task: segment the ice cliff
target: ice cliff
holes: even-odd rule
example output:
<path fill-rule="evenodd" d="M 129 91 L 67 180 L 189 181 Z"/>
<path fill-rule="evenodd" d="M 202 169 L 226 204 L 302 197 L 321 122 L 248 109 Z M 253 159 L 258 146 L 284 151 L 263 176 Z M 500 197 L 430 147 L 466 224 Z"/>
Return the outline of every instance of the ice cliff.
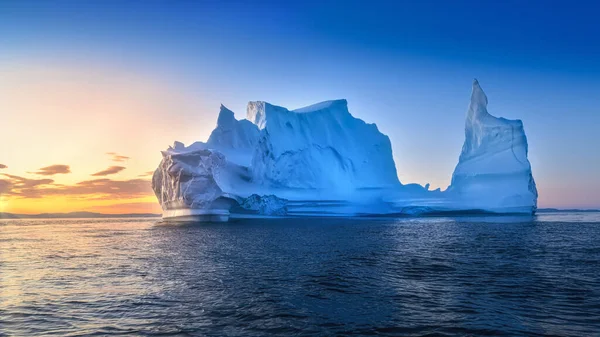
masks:
<path fill-rule="evenodd" d="M 292 111 L 264 102 L 249 102 L 247 116 L 261 131 L 252 162 L 253 180 L 260 184 L 283 188 L 322 189 L 333 189 L 339 191 L 353 190 L 357 188 L 370 188 L 399 186 L 399 182 L 392 154 L 391 143 L 388 137 L 378 131 L 376 124 L 368 124 L 354 117 L 349 113 L 346 100 L 333 100 Z"/>
<path fill-rule="evenodd" d="M 465 142 L 449 188 L 445 191 L 431 191 L 417 184 L 402 185 L 398 179 L 389 138 L 380 132 L 375 124 L 369 124 L 350 115 L 346 100 L 327 101 L 296 110 L 290 110 L 261 101 L 248 103 L 246 119 L 236 120 L 232 111 L 221 105 L 217 126 L 206 142 L 197 142 L 187 147 L 178 142 L 162 152 L 163 158 L 153 177 L 152 186 L 163 209 L 163 218 L 225 221 L 231 213 L 236 216 L 306 216 L 413 215 L 476 211 L 504 213 L 532 213 L 536 210 L 537 194 L 527 155 L 527 142 L 521 121 L 493 117 L 487 111 L 487 98 L 475 80 L 465 128 Z"/>
<path fill-rule="evenodd" d="M 221 175 L 227 164 L 225 157 L 222 153 L 202 149 L 192 150 L 186 150 L 181 143 L 176 143 L 174 147 L 162 152 L 163 158 L 159 166 L 153 174 L 152 185 L 157 198 L 163 209 L 163 218 L 179 218 L 186 219 L 192 216 L 201 217 L 206 220 L 228 220 L 229 210 L 236 200 L 225 193 L 219 184 Z"/>

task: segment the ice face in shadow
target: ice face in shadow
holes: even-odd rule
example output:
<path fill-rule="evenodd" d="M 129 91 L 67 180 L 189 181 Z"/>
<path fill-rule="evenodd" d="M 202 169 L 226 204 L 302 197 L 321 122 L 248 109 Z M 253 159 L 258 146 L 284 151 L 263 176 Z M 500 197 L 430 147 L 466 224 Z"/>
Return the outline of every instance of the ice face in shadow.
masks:
<path fill-rule="evenodd" d="M 527 157 L 527 141 L 521 121 L 494 117 L 487 112 L 487 98 L 475 80 L 465 127 L 465 142 L 449 188 L 444 192 L 415 184 L 402 185 L 398 179 L 389 138 L 380 132 L 375 124 L 369 124 L 350 115 L 346 100 L 327 101 L 296 110 L 290 110 L 261 101 L 248 103 L 246 119 L 236 120 L 232 111 L 221 105 L 217 126 L 206 142 L 197 142 L 187 147 L 178 142 L 163 153 L 163 159 L 153 178 L 153 188 L 163 208 L 165 218 L 187 218 L 191 216 L 201 220 L 224 220 L 231 213 L 236 216 L 357 216 L 361 215 L 410 216 L 466 213 L 479 214 L 487 212 L 533 214 L 537 204 L 537 192 Z"/>
<path fill-rule="evenodd" d="M 227 162 L 224 156 L 220 153 L 202 149 L 192 150 L 184 148 L 181 143 L 176 143 L 174 147 L 162 152 L 163 158 L 153 175 L 152 182 L 153 189 L 163 209 L 163 218 L 180 218 L 185 219 L 192 217 L 198 219 L 217 220 L 221 221 L 227 220 L 230 207 L 234 204 L 234 199 L 222 190 L 219 183 L 222 171 L 226 169 Z"/>
<path fill-rule="evenodd" d="M 537 207 L 537 191 L 528 156 L 528 145 L 522 122 L 518 120 L 511 120 L 495 117 L 489 114 L 487 110 L 488 100 L 477 80 L 473 81 L 471 101 L 467 115 L 465 127 L 465 141 L 448 192 L 458 206 L 500 212 L 516 212 L 521 213 L 534 212 Z"/>

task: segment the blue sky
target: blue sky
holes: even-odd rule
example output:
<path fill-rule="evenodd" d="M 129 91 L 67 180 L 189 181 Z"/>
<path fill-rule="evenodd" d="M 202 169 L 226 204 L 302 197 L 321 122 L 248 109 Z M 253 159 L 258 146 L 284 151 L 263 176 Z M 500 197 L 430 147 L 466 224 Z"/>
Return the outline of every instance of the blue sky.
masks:
<path fill-rule="evenodd" d="M 5 1 L 0 2 L 0 69 L 69 67 L 91 69 L 117 69 L 119 74 L 129 73 L 164 84 L 193 103 L 194 109 L 170 109 L 167 103 L 164 114 L 176 120 L 193 122 L 198 126 L 163 135 L 187 142 L 205 139 L 215 122 L 219 104 L 225 104 L 243 118 L 247 101 L 263 100 L 292 109 L 327 99 L 347 98 L 352 113 L 368 122 L 374 122 L 391 138 L 400 179 L 444 188 L 448 185 L 464 139 L 464 118 L 468 104 L 472 78 L 478 78 L 489 99 L 489 112 L 497 116 L 523 120 L 530 145 L 530 159 L 540 191 L 540 207 L 600 207 L 600 156 L 597 149 L 600 139 L 600 28 L 598 21 L 599 3 L 579 1 L 303 1 L 299 2 L 201 1 Z M 165 128 L 154 124 L 145 125 L 140 121 L 140 128 Z M 3 115 L 18 112 L 0 111 Z"/>

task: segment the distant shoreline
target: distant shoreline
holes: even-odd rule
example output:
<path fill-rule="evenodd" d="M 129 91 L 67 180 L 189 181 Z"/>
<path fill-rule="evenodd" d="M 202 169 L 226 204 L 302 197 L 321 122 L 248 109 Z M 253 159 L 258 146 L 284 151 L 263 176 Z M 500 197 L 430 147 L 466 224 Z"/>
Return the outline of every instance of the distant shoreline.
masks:
<path fill-rule="evenodd" d="M 80 212 L 58 213 L 25 214 L 18 214 L 12 213 L 0 212 L 0 219 L 65 219 L 88 218 L 146 218 L 161 217 L 163 214 L 145 213 L 135 213 L 113 214 L 109 214 L 90 212 Z"/>
<path fill-rule="evenodd" d="M 110 214 L 90 212 L 80 212 L 58 213 L 25 214 L 18 214 L 14 213 L 0 212 L 0 220 L 3 219 L 65 219 L 88 218 L 153 218 L 162 217 L 162 214 L 148 213 L 134 213 L 114 214 Z M 600 209 L 567 209 L 545 208 L 541 208 L 536 211 L 536 213 L 546 213 L 559 212 L 563 213 L 570 212 L 600 212 Z"/>
<path fill-rule="evenodd" d="M 536 213 L 556 212 L 600 212 L 600 209 L 566 209 L 546 208 L 541 208 L 536 211 Z"/>

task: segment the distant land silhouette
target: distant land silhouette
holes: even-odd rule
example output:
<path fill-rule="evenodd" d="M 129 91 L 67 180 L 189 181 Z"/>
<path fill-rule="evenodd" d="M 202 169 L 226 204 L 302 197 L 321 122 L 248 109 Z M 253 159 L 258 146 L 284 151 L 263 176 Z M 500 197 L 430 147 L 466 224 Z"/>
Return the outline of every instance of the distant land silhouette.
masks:
<path fill-rule="evenodd" d="M 61 218 L 65 219 L 86 218 L 146 218 L 161 217 L 163 214 L 145 213 L 135 213 L 113 214 L 109 214 L 90 212 L 80 212 L 58 213 L 25 214 L 19 214 L 3 212 L 0 212 L 0 219 L 55 219 Z M 561 212 L 600 212 L 600 209 L 566 209 L 546 208 L 542 208 L 535 211 L 538 213 Z M 452 216 L 447 214 L 446 214 L 446 216 Z M 454 215 L 460 215 L 459 213 Z M 444 216 L 443 214 L 439 216 Z"/>
<path fill-rule="evenodd" d="M 566 209 L 548 208 L 541 208 L 537 210 L 536 213 L 553 212 L 600 212 L 600 209 Z"/>
<path fill-rule="evenodd" d="M 42 219 L 63 218 L 67 219 L 71 218 L 125 218 L 148 217 L 161 217 L 161 214 L 145 213 L 137 213 L 115 214 L 109 214 L 90 212 L 80 212 L 58 213 L 25 214 L 18 214 L 12 213 L 0 212 L 0 219 Z"/>

